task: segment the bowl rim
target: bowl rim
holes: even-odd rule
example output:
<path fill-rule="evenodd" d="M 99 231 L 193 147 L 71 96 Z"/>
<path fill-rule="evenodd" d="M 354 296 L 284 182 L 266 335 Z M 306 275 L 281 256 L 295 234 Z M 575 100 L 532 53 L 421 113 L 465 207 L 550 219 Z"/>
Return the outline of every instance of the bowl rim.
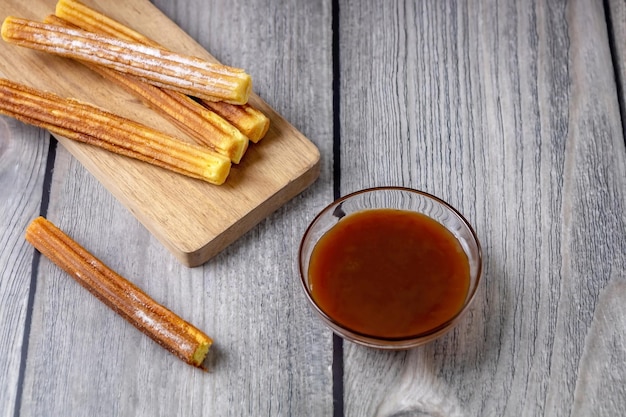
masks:
<path fill-rule="evenodd" d="M 382 343 L 392 347 L 396 344 L 419 342 L 420 340 L 438 337 L 452 329 L 454 324 L 467 312 L 474 299 L 481 281 L 483 259 L 482 248 L 476 232 L 467 219 L 454 207 L 443 199 L 424 191 L 404 186 L 377 186 L 362 189 L 349 193 L 334 200 L 317 213 L 308 225 L 301 239 L 298 250 L 298 266 L 300 278 L 300 282 L 309 303 L 322 318 L 326 325 L 334 332 L 354 342 L 368 346 L 382 347 Z M 305 281 L 305 276 L 303 262 L 303 252 L 306 239 L 313 227 L 323 215 L 343 202 L 359 195 L 371 193 L 378 191 L 398 191 L 422 196 L 432 200 L 445 207 L 455 214 L 470 232 L 477 249 L 477 267 L 475 283 L 466 297 L 466 301 L 456 314 L 441 324 L 425 332 L 401 337 L 383 337 L 369 334 L 354 330 L 344 324 L 340 323 L 324 312 L 313 298 L 309 287 Z M 346 331 L 348 334 L 341 333 Z"/>

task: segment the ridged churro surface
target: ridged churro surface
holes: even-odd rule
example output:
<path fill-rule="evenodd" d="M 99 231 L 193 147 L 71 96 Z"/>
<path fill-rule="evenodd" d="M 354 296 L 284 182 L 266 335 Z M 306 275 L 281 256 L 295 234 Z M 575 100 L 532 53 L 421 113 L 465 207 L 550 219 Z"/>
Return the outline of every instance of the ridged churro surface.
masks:
<path fill-rule="evenodd" d="M 212 343 L 211 339 L 200 330 L 154 300 L 139 288 L 114 271 L 72 239 L 52 223 L 43 217 L 38 217 L 32 221 L 26 230 L 25 237 L 28 242 L 77 281 L 97 298 L 163 347 L 193 366 L 200 367 Z"/>
<path fill-rule="evenodd" d="M 239 163 L 248 147 L 249 141 L 239 130 L 216 113 L 211 111 L 184 94 L 152 85 L 132 76 L 94 63 L 79 61 L 96 73 L 120 86 L 143 101 L 146 105 L 165 117 L 186 133 L 199 145 L 206 146 L 229 158 L 235 163 Z M 72 28 L 72 24 L 55 15 L 49 15 L 44 22 Z"/>
<path fill-rule="evenodd" d="M 58 0 L 55 14 L 62 19 L 90 32 L 107 34 L 122 39 L 136 42 L 154 47 L 161 48 L 159 44 L 126 26 L 95 10 L 75 0 Z M 224 118 L 243 133 L 251 141 L 256 143 L 262 139 L 268 130 L 270 121 L 263 113 L 249 104 L 237 105 L 221 101 L 201 100 L 202 104 Z"/>
<path fill-rule="evenodd" d="M 0 78 L 0 113 L 10 116 L 29 124 L 43 128 L 73 140 L 94 145 L 112 152 L 144 161 L 190 177 L 201 179 L 217 185 L 224 183 L 230 171 L 231 163 L 230 159 L 201 146 L 185 143 L 161 132 L 80 101 L 64 98 Z"/>
<path fill-rule="evenodd" d="M 1 31 L 3 39 L 8 42 L 25 47 L 79 60 L 90 62 L 136 76 L 149 83 L 196 97 L 213 101 L 224 101 L 235 104 L 246 104 L 252 88 L 251 77 L 240 69 L 213 63 L 194 57 L 175 53 L 159 48 L 132 41 L 127 41 L 106 35 L 9 16 L 4 20 Z"/>

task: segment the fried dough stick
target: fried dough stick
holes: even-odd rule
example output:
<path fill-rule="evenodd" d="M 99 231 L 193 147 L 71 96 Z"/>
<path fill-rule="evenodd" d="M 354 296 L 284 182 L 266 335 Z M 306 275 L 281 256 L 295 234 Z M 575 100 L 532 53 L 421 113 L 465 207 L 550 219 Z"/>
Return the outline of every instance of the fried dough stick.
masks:
<path fill-rule="evenodd" d="M 188 95 L 213 101 L 224 101 L 235 104 L 246 104 L 252 88 L 251 77 L 241 69 L 225 66 L 190 56 L 175 53 L 159 48 L 148 46 L 137 42 L 121 40 L 111 36 L 75 29 L 9 16 L 3 22 L 1 33 L 5 41 L 21 46 L 53 54 L 94 63 L 136 76 L 145 81 L 154 85 L 181 92 Z"/>
<path fill-rule="evenodd" d="M 154 47 L 161 47 L 159 44 L 115 20 L 75 0 L 59 0 L 56 6 L 55 14 L 62 19 L 90 32 L 106 34 L 120 39 L 132 41 Z M 201 100 L 203 104 L 228 121 L 253 142 L 256 143 L 263 138 L 269 127 L 270 121 L 264 114 L 249 104 L 235 105 L 221 101 L 215 101 Z"/>
<path fill-rule="evenodd" d="M 111 269 L 68 236 L 51 222 L 41 216 L 32 221 L 26 229 L 25 238 L 39 251 L 67 273 L 102 302 L 160 345 L 189 364 L 197 367 L 201 366 L 213 342 L 208 336 L 201 331 L 149 297 L 146 293 Z"/>
<path fill-rule="evenodd" d="M 93 145 L 115 153 L 140 160 L 190 177 L 200 179 L 218 185 L 224 183 L 230 171 L 231 165 L 230 159 L 201 146 L 186 143 L 149 127 L 106 111 L 102 109 L 74 99 L 65 99 L 51 93 L 41 91 L 4 79 L 0 79 L 0 114 L 4 114 L 29 124 L 43 128 L 73 140 Z"/>
<path fill-rule="evenodd" d="M 232 162 L 239 163 L 248 147 L 249 140 L 235 127 L 221 117 L 182 93 L 154 86 L 135 77 L 103 66 L 83 61 L 78 61 L 103 77 L 119 85 L 129 92 L 139 97 L 146 105 L 164 116 L 185 132 L 200 145 L 206 146 L 221 154 L 230 158 Z M 57 16 L 51 15 L 46 18 L 44 22 L 73 28 L 72 24 Z"/>

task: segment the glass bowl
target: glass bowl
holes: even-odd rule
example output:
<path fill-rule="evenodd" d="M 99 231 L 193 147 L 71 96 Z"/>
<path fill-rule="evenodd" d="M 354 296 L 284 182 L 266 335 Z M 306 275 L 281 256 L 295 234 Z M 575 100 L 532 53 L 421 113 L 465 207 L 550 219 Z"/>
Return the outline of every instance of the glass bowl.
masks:
<path fill-rule="evenodd" d="M 482 255 L 479 241 L 472 227 L 458 211 L 442 200 L 425 192 L 403 187 L 378 187 L 358 191 L 340 198 L 322 210 L 314 219 L 306 230 L 299 247 L 299 267 L 301 282 L 306 298 L 313 309 L 325 324 L 335 333 L 341 337 L 352 342 L 373 348 L 399 350 L 416 347 L 440 337 L 452 329 L 467 311 L 474 297 L 480 281 L 482 265 Z M 454 315 L 442 323 L 428 330 L 402 337 L 387 337 L 370 334 L 348 327 L 329 315 L 318 303 L 312 293 L 309 267 L 313 251 L 321 238 L 345 216 L 370 209 L 393 209 L 420 213 L 429 217 L 445 227 L 456 238 L 467 258 L 469 266 L 469 286 L 461 307 Z"/>

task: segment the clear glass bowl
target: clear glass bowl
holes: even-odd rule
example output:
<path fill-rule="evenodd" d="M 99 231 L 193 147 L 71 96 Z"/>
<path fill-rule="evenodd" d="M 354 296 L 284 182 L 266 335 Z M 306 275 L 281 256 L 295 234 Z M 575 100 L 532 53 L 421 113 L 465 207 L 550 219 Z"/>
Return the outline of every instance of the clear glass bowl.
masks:
<path fill-rule="evenodd" d="M 340 198 L 322 210 L 314 219 L 308 227 L 301 242 L 299 252 L 299 266 L 301 283 L 309 303 L 325 324 L 338 335 L 349 341 L 370 347 L 384 349 L 405 349 L 415 347 L 431 341 L 450 331 L 467 311 L 474 297 L 480 281 L 482 265 L 482 255 L 479 241 L 472 227 L 458 211 L 442 200 L 425 192 L 401 187 L 378 187 L 358 191 Z M 313 251 L 319 239 L 345 215 L 369 209 L 381 209 L 383 208 L 397 209 L 422 213 L 437 221 L 449 230 L 460 243 L 469 260 L 470 280 L 468 292 L 463 305 L 456 315 L 444 323 L 426 332 L 403 338 L 380 338 L 360 333 L 344 326 L 325 313 L 312 297 L 309 279 L 309 262 Z"/>

